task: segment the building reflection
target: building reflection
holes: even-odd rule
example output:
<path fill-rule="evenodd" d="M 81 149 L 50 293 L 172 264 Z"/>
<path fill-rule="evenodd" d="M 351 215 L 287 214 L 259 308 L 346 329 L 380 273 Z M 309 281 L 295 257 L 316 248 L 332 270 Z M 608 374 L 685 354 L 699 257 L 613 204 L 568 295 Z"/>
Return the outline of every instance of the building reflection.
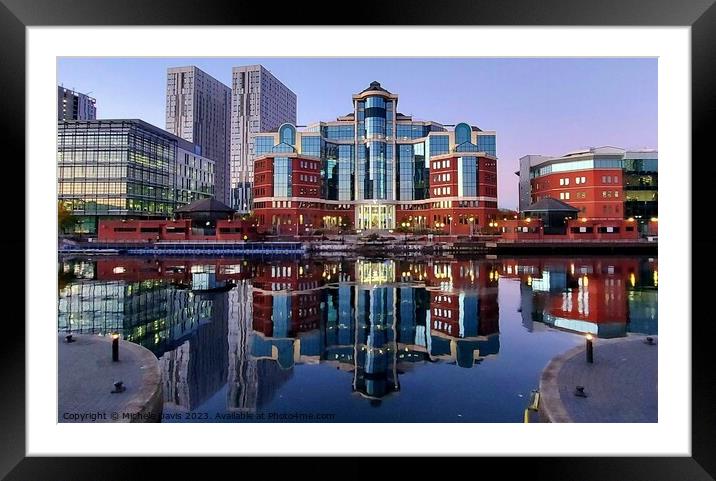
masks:
<path fill-rule="evenodd" d="M 554 328 L 604 337 L 621 337 L 630 332 L 656 334 L 658 271 L 657 259 L 607 258 L 484 259 L 392 260 L 368 259 L 324 261 L 308 260 L 265 260 L 258 262 L 230 259 L 155 259 L 114 257 L 92 261 L 70 259 L 60 263 L 59 330 L 95 334 L 121 333 L 124 338 L 149 348 L 160 359 L 166 404 L 173 409 L 194 411 L 226 387 L 226 411 L 254 412 L 269 406 L 282 386 L 291 380 L 296 365 L 322 364 L 345 373 L 345 389 L 375 405 L 401 390 L 401 376 L 430 363 L 446 363 L 458 369 L 479 369 L 479 364 L 498 355 L 501 349 L 498 294 L 499 281 L 518 282 L 522 323 L 529 332 Z"/>
<path fill-rule="evenodd" d="M 657 333 L 658 317 L 657 311 L 658 261 L 654 258 L 635 258 L 603 257 L 590 259 L 578 259 L 556 258 L 504 260 L 500 276 L 520 280 L 521 313 L 523 324 L 530 331 L 537 329 L 542 325 L 579 333 L 590 333 L 602 338 L 624 337 L 628 333 L 653 334 Z"/>
<path fill-rule="evenodd" d="M 384 397 L 400 390 L 399 376 L 421 362 L 445 362 L 468 368 L 499 352 L 499 311 L 497 303 L 498 266 L 492 262 L 457 260 L 417 262 L 389 260 L 360 260 L 351 262 L 278 262 L 261 266 L 253 283 L 253 326 L 256 333 L 251 353 L 256 358 L 274 361 L 285 370 L 297 364 L 318 363 L 330 364 L 353 375 L 352 390 L 376 404 Z"/>

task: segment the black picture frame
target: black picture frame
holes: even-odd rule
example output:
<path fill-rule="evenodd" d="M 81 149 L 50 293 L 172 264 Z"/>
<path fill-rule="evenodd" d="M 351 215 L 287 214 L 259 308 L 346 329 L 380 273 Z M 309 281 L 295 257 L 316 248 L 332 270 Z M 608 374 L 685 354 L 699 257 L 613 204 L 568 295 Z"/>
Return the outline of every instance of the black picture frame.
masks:
<path fill-rule="evenodd" d="M 446 25 L 691 26 L 692 110 L 692 158 L 700 161 L 692 164 L 691 221 L 679 235 L 691 235 L 692 255 L 704 262 L 715 242 L 711 228 L 699 227 L 698 220 L 706 217 L 710 185 L 716 167 L 707 152 L 710 142 L 709 130 L 716 116 L 716 0 L 599 0 L 453 0 L 445 3 L 427 0 L 389 1 L 364 5 L 350 4 L 349 9 L 322 0 L 279 9 L 273 2 L 244 1 L 140 0 L 0 0 L 0 91 L 2 95 L 2 130 L 9 159 L 25 159 L 25 103 L 30 92 L 25 92 L 26 26 L 191 25 Z M 486 473 L 493 467 L 505 476 L 521 471 L 536 479 L 706 480 L 716 478 L 716 411 L 711 400 L 716 396 L 711 354 L 715 330 L 707 305 L 709 281 L 697 282 L 702 269 L 694 269 L 691 278 L 682 281 L 692 283 L 692 312 L 672 322 L 692 322 L 692 457 L 594 457 L 548 458 L 526 457 L 514 459 L 480 458 L 480 470 Z M 186 473 L 187 461 L 173 458 L 67 458 L 26 457 L 25 432 L 25 332 L 23 324 L 7 320 L 0 344 L 0 405 L 0 476 L 9 479 L 144 479 L 155 469 L 167 477 Z M 218 459 L 197 458 L 193 462 L 210 468 L 215 474 L 239 465 L 243 475 L 269 462 L 273 469 L 301 469 L 312 465 L 327 473 L 345 472 L 350 466 L 335 467 L 336 457 L 317 464 L 314 460 Z M 4 162 L 4 173 L 14 178 L 14 204 L 23 206 L 25 170 L 23 162 Z M 16 220 L 12 236 L 1 236 L 6 252 L 25 252 L 24 224 L 32 219 Z M 5 293 L 16 292 L 24 276 L 13 275 L 2 278 Z M 24 272 L 24 257 L 7 255 L 18 264 L 13 272 Z M 420 464 L 401 462 L 401 470 L 408 475 Z M 366 468 L 365 460 L 353 459 L 346 461 L 357 469 Z M 688 168 L 688 159 L 666 159 L 679 162 Z M 26 303 L 33 294 L 25 292 Z"/>

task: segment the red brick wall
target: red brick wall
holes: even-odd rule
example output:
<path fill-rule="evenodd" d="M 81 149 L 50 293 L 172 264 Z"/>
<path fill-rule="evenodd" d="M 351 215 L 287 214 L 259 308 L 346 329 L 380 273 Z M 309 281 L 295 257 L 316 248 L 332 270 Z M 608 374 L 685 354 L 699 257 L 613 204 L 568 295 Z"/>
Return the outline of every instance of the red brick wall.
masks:
<path fill-rule="evenodd" d="M 99 220 L 98 239 L 101 242 L 154 242 L 158 240 L 164 241 L 201 240 L 244 240 L 245 235 L 249 241 L 257 238 L 256 228 L 251 225 L 252 220 L 235 219 L 231 221 L 227 220 L 218 220 L 216 224 L 216 236 L 193 235 L 190 220 Z"/>
<path fill-rule="evenodd" d="M 580 209 L 579 217 L 618 219 L 624 218 L 623 200 L 624 202 L 622 173 L 622 169 L 593 169 L 567 172 L 557 172 L 531 180 L 532 186 L 532 201 L 536 202 L 545 197 L 550 197 L 560 200 Z M 564 183 L 569 182 L 568 184 L 560 185 L 560 181 Z M 579 178 L 580 183 L 576 183 Z"/>
<path fill-rule="evenodd" d="M 578 219 L 568 221 L 565 235 L 543 235 L 541 219 L 532 219 L 529 223 L 525 218 L 515 220 L 498 220 L 498 227 L 502 239 L 509 240 L 610 240 L 632 240 L 640 238 L 635 222 L 622 219 L 616 219 L 612 220 L 606 219 L 599 220 L 593 219 L 586 220 Z M 616 232 L 600 232 L 600 229 L 610 227 Z M 584 228 L 586 232 L 572 232 L 573 228 L 577 229 Z M 526 227 L 529 232 L 522 232 Z"/>

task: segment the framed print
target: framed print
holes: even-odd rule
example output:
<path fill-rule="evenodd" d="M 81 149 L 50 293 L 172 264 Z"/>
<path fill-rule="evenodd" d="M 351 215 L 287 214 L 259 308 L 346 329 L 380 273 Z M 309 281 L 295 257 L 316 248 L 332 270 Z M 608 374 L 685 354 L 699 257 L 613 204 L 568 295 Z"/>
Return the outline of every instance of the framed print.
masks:
<path fill-rule="evenodd" d="M 286 10 L 250 3 L 2 1 L 1 17 L 5 139 L 17 151 L 7 155 L 8 186 L 23 186 L 24 223 L 7 223 L 7 252 L 25 252 L 25 331 L 9 321 L 0 365 L 4 390 L 2 476 L 30 480 L 49 472 L 59 479 L 128 477 L 148 467 L 178 473 L 171 456 L 222 457 L 218 462 L 272 463 L 251 457 L 476 457 L 510 475 L 520 469 L 544 479 L 713 479 L 715 471 L 709 343 L 714 330 L 700 312 L 708 283 L 694 275 L 708 271 L 708 249 L 713 245 L 705 211 L 711 167 L 704 152 L 716 103 L 712 85 L 716 62 L 711 55 L 716 8 L 708 1 L 594 4 L 579 2 L 469 2 L 388 4 L 377 15 L 336 21 L 328 4 Z M 7 275 L 6 292 L 16 292 L 18 280 Z"/>

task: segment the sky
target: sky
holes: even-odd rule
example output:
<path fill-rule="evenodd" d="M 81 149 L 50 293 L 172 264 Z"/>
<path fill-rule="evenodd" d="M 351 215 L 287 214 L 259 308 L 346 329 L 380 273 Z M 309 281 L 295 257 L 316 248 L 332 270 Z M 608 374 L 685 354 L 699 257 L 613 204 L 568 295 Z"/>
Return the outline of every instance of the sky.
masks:
<path fill-rule="evenodd" d="M 232 66 L 262 64 L 298 96 L 298 125 L 332 120 L 353 110 L 351 95 L 365 89 L 373 79 L 398 96 L 398 111 L 412 115 L 415 120 L 431 120 L 446 124 L 468 123 L 497 133 L 498 181 L 499 207 L 515 209 L 518 204 L 518 159 L 527 154 L 559 155 L 581 148 L 607 145 L 625 148 L 657 148 L 657 58 L 254 58 L 58 58 L 58 83 L 97 98 L 97 118 L 139 118 L 159 127 L 165 128 L 166 68 L 193 64 L 230 87 Z"/>

